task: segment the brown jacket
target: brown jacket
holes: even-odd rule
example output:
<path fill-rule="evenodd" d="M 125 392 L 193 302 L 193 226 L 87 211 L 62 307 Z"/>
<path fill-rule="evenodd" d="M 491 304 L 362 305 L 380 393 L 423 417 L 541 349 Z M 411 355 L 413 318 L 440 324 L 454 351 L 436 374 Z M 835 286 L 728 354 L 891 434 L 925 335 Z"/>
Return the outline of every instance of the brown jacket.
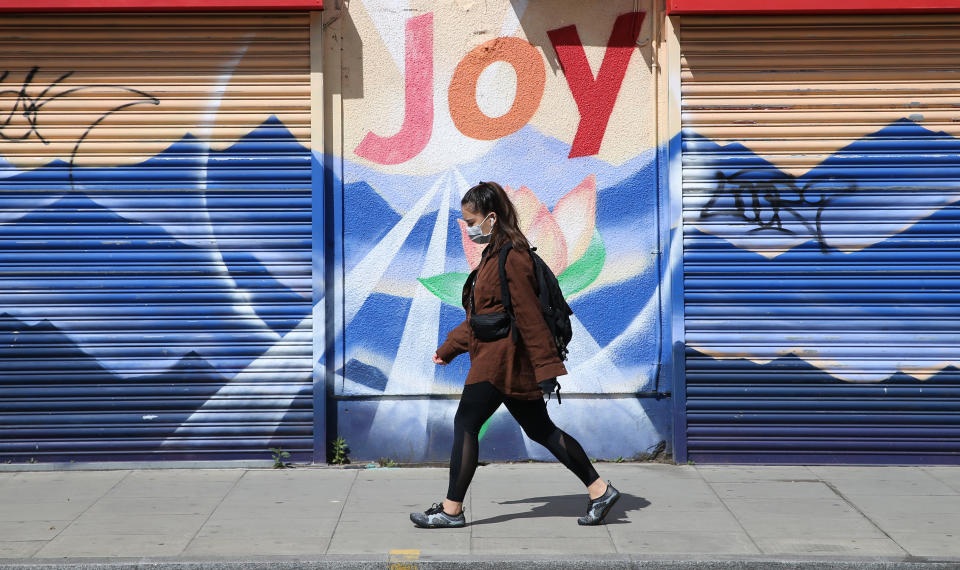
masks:
<path fill-rule="evenodd" d="M 446 363 L 465 351 L 470 353 L 471 365 L 465 384 L 489 381 L 506 395 L 521 399 L 537 399 L 544 395 L 536 382 L 566 374 L 566 369 L 560 359 L 537 297 L 533 261 L 526 250 L 512 250 L 508 253 L 505 267 L 514 315 L 520 338 L 516 344 L 510 335 L 496 341 L 482 342 L 476 339 L 469 323 L 470 310 L 467 306 L 467 319 L 452 330 L 437 351 L 438 356 Z M 490 251 L 488 246 L 480 263 L 474 291 L 476 314 L 484 314 L 504 311 L 499 274 L 499 251 Z"/>

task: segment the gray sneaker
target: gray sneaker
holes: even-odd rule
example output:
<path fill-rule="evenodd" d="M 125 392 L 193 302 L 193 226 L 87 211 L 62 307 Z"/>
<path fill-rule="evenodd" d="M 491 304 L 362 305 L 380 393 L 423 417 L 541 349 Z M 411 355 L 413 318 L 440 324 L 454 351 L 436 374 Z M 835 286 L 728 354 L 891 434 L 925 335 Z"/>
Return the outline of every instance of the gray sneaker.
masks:
<path fill-rule="evenodd" d="M 441 503 L 435 503 L 423 513 L 410 513 L 410 520 L 417 526 L 423 528 L 456 528 L 465 526 L 465 517 L 463 512 L 455 516 L 444 513 Z"/>
<path fill-rule="evenodd" d="M 578 524 L 582 526 L 587 525 L 595 525 L 602 524 L 605 517 L 620 497 L 619 491 L 608 481 L 607 489 L 602 496 L 588 501 L 588 510 L 586 515 L 578 518 Z"/>

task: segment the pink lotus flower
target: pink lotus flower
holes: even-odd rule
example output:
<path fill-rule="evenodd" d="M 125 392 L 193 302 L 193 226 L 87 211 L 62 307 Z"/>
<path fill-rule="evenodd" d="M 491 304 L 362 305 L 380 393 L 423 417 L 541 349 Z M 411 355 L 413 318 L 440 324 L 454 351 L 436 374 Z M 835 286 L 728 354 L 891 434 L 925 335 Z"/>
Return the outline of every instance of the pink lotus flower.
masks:
<path fill-rule="evenodd" d="M 558 201 L 551 212 L 528 187 L 522 186 L 516 190 L 505 186 L 505 190 L 516 208 L 521 230 L 557 277 L 562 293 L 567 297 L 585 289 L 596 280 L 605 263 L 605 249 L 601 236 L 595 227 L 597 194 L 595 175 L 590 175 Z M 443 302 L 453 306 L 460 307 L 462 290 L 468 273 L 450 272 L 424 278 L 417 278 L 419 282 Z M 466 223 L 460 219 L 463 246 L 469 266 L 478 266 L 485 245 L 474 244 L 466 235 Z"/>
<path fill-rule="evenodd" d="M 595 232 L 596 206 L 596 177 L 592 174 L 559 200 L 551 212 L 530 189 L 524 186 L 514 190 L 508 186 L 503 187 L 516 208 L 521 230 L 554 273 L 559 276 L 573 263 L 580 259 L 587 251 Z M 466 223 L 460 218 L 463 248 L 470 267 L 476 267 L 479 263 L 484 245 L 476 244 L 470 240 L 466 233 Z"/>

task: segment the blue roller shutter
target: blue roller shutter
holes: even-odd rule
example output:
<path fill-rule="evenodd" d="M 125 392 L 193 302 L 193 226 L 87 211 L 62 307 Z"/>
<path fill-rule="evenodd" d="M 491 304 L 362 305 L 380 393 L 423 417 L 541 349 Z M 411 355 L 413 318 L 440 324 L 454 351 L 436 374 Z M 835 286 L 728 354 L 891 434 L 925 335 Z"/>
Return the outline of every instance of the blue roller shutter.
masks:
<path fill-rule="evenodd" d="M 682 60 L 682 143 L 687 439 L 689 458 L 699 462 L 859 463 L 960 463 L 960 134 L 957 124 L 960 101 L 960 17 L 953 15 L 878 15 L 874 16 L 680 17 L 679 37 Z"/>
<path fill-rule="evenodd" d="M 311 197 L 309 139 L 309 16 L 305 14 L 0 15 L 0 118 L 0 265 L 0 462 L 209 459 L 269 459 L 277 446 L 309 460 L 312 449 Z"/>

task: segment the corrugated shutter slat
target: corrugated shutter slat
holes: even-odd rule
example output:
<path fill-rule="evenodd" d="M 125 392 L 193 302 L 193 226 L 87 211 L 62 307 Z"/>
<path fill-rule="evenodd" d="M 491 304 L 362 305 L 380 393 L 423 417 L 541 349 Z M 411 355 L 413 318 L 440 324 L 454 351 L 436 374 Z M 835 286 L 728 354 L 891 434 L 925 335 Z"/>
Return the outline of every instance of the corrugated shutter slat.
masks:
<path fill-rule="evenodd" d="M 681 61 L 687 431 L 688 457 L 699 462 L 814 462 L 887 463 L 960 462 L 960 213 L 960 129 L 955 128 L 960 107 L 960 32 L 960 15 L 682 17 L 678 19 Z"/>
<path fill-rule="evenodd" d="M 222 14 L 81 15 L 2 15 L 0 23 L 0 149 L 0 460 L 17 462 L 78 460 L 269 459 L 274 446 L 309 461 L 313 447 L 311 225 L 309 17 L 307 13 Z"/>

